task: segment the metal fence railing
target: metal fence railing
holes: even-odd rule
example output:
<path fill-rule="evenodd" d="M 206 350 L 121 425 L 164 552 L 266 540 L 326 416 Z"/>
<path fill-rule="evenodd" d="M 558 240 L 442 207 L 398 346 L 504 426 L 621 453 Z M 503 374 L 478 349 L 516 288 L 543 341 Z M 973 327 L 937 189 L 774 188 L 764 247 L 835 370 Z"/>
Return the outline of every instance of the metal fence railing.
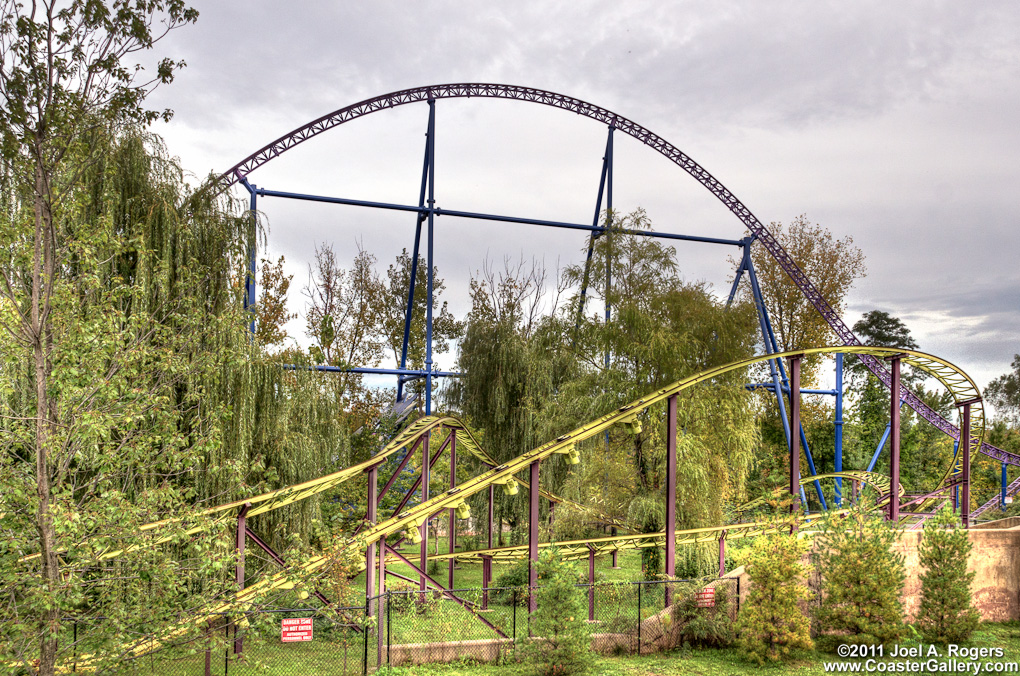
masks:
<path fill-rule="evenodd" d="M 113 673 L 137 676 L 156 674 L 171 676 L 339 675 L 372 673 L 381 666 L 447 662 L 464 657 L 489 662 L 514 658 L 518 647 L 532 635 L 528 606 L 529 592 L 527 586 L 441 591 L 393 590 L 368 600 L 364 606 L 261 610 L 243 617 L 223 617 L 210 621 L 206 632 L 182 644 L 166 645 L 150 654 L 122 662 Z M 575 587 L 587 611 L 586 621 L 592 637 L 592 646 L 597 652 L 635 654 L 677 647 L 673 610 L 665 610 L 668 596 L 678 601 L 686 595 L 708 596 L 707 585 L 718 589 L 718 598 L 728 598 L 727 612 L 734 618 L 739 608 L 739 578 L 726 578 L 709 581 L 658 581 L 582 584 Z M 93 672 L 88 657 L 102 651 L 92 632 L 105 618 L 68 618 L 62 626 L 60 664 L 70 672 Z M 138 627 L 139 640 L 149 633 Z"/>

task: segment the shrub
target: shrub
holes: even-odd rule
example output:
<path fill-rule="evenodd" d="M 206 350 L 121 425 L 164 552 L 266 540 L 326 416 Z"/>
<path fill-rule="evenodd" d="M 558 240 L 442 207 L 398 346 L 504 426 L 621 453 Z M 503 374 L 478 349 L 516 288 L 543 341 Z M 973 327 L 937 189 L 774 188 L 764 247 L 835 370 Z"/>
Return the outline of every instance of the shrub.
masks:
<path fill-rule="evenodd" d="M 903 557 L 891 550 L 899 531 L 877 511 L 865 504 L 842 516 L 827 517 L 816 543 L 814 555 L 815 568 L 821 573 L 821 601 L 816 613 L 819 632 L 831 634 L 820 642 L 827 647 L 840 643 L 877 644 L 891 644 L 900 639 L 906 631 L 900 598 L 905 578 Z"/>
<path fill-rule="evenodd" d="M 519 607 L 527 604 L 527 588 L 529 584 L 529 561 L 526 557 L 513 562 L 511 566 L 496 578 L 492 586 L 497 588 L 490 592 L 490 601 L 502 605 L 514 605 L 515 601 Z"/>
<path fill-rule="evenodd" d="M 967 572 L 967 564 L 972 545 L 955 512 L 947 506 L 942 509 L 925 526 L 919 549 L 920 564 L 926 571 L 921 575 L 922 595 L 916 625 L 927 642 L 944 644 L 965 642 L 978 625 L 981 616 L 971 603 L 970 586 L 975 576 L 974 572 Z"/>
<path fill-rule="evenodd" d="M 747 601 L 741 608 L 737 624 L 738 644 L 744 656 L 758 663 L 788 659 L 794 649 L 811 649 L 813 645 L 810 635 L 810 622 L 797 603 L 810 597 L 802 582 L 808 568 L 800 561 L 807 549 L 806 543 L 787 533 L 780 532 L 759 537 L 748 554 L 746 566 L 751 585 Z"/>
<path fill-rule="evenodd" d="M 542 551 L 539 556 L 538 569 L 537 612 L 532 616 L 531 631 L 533 638 L 524 645 L 524 653 L 527 659 L 535 665 L 538 673 L 544 675 L 566 676 L 588 672 L 594 665 L 594 656 L 591 650 L 591 640 L 583 594 L 574 586 L 577 574 L 572 564 L 562 560 L 557 549 L 552 547 Z"/>
<path fill-rule="evenodd" d="M 695 647 L 727 647 L 734 641 L 733 626 L 730 617 L 730 604 L 728 590 L 722 584 L 715 588 L 714 605 L 710 607 L 698 607 L 696 594 L 702 587 L 698 585 L 687 585 L 676 594 L 673 607 L 673 620 L 678 626 L 677 644 Z"/>

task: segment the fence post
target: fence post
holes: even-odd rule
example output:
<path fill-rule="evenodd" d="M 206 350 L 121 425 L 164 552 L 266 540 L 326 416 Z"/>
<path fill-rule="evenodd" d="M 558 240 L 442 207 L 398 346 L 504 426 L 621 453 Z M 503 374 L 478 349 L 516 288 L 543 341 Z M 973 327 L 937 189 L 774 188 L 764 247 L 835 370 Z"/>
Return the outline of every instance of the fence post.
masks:
<path fill-rule="evenodd" d="M 229 632 L 231 624 L 229 618 L 225 618 L 224 630 L 225 632 L 225 642 L 226 644 L 224 656 L 224 676 L 228 676 L 229 668 L 229 657 L 230 651 L 229 642 Z"/>
<path fill-rule="evenodd" d="M 391 638 L 390 601 L 390 597 L 392 592 L 388 590 L 386 593 L 386 649 L 387 665 L 390 665 Z"/>
<path fill-rule="evenodd" d="M 368 620 L 370 612 L 370 599 L 366 598 L 363 628 L 364 641 L 363 664 L 363 674 L 368 675 L 368 637 L 369 631 L 368 624 Z"/>
<path fill-rule="evenodd" d="M 638 582 L 638 624 L 637 628 L 638 646 L 637 654 L 641 655 L 642 633 L 642 583 Z"/>
<path fill-rule="evenodd" d="M 514 651 L 516 655 L 517 634 L 516 631 L 517 607 L 518 603 L 517 595 L 517 591 L 516 589 L 512 595 L 513 618 L 512 623 L 512 631 L 514 646 Z"/>

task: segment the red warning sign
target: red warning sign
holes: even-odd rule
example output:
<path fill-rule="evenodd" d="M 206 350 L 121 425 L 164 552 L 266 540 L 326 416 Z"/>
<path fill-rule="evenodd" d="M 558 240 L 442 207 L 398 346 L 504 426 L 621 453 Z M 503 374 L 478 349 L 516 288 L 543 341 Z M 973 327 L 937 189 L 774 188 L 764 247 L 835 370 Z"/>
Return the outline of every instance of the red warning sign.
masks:
<path fill-rule="evenodd" d="M 696 593 L 696 603 L 697 607 L 714 607 L 715 603 L 714 594 L 715 596 L 715 588 L 706 588 Z"/>
<path fill-rule="evenodd" d="M 287 618 L 281 620 L 281 642 L 311 641 L 313 637 L 313 618 Z"/>

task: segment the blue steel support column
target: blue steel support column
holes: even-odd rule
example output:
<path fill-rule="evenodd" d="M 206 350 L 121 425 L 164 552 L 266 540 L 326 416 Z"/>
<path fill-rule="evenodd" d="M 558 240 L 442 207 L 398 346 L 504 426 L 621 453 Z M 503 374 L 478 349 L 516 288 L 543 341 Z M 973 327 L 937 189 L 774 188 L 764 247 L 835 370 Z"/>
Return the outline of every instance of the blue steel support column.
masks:
<path fill-rule="evenodd" d="M 244 307 L 251 315 L 249 326 L 250 333 L 254 336 L 256 329 L 256 263 L 257 249 L 256 244 L 257 234 L 253 239 L 249 251 L 249 269 L 246 277 Z M 256 186 L 247 184 L 247 181 L 243 181 L 244 186 L 250 191 L 250 211 L 253 223 L 253 227 L 257 227 L 256 203 L 257 197 Z"/>
<path fill-rule="evenodd" d="M 835 408 L 835 439 L 834 472 L 842 472 L 843 430 L 843 353 L 836 353 L 836 395 Z M 835 502 L 837 507 L 842 506 L 842 478 L 837 476 L 835 484 Z"/>
<path fill-rule="evenodd" d="M 607 146 L 607 173 L 606 196 L 607 211 L 606 228 L 611 228 L 614 220 L 613 211 L 613 132 L 616 126 L 610 125 Z M 611 307 L 610 296 L 611 292 L 612 252 L 610 244 L 612 235 L 607 231 L 606 249 L 607 253 L 606 264 L 605 305 L 605 319 L 607 327 L 611 317 Z M 610 363 L 610 352 L 607 344 L 605 359 L 605 366 L 608 370 Z"/>
<path fill-rule="evenodd" d="M 416 282 L 417 265 L 420 247 L 421 226 L 424 219 L 423 213 L 419 211 L 416 217 L 416 224 L 414 244 L 411 259 L 412 263 L 409 278 L 408 299 L 405 314 L 405 322 L 400 365 L 400 369 L 405 369 L 409 343 L 413 312 L 413 299 Z M 418 205 L 420 209 L 424 208 L 430 167 L 430 158 L 432 154 L 432 137 L 431 132 L 434 121 L 434 106 L 430 105 L 429 118 L 426 135 L 426 146 L 423 162 L 422 177 Z M 403 401 L 403 392 L 404 380 L 398 376 L 397 401 Z"/>
<path fill-rule="evenodd" d="M 431 415 L 432 379 L 432 365 L 433 298 L 434 232 L 434 216 L 435 200 L 434 196 L 435 178 L 435 131 L 434 100 L 430 98 L 428 102 L 430 108 L 429 129 L 429 145 L 430 149 L 429 158 L 428 205 L 427 254 L 427 297 L 426 320 L 426 352 L 425 369 L 427 373 L 425 377 L 425 415 Z"/>
<path fill-rule="evenodd" d="M 777 346 L 756 274 L 750 254 L 747 256 L 747 271 L 758 316 L 766 353 L 772 353 L 779 352 Z M 773 391 L 776 395 L 781 421 L 789 446 L 792 442 L 791 426 L 787 417 L 783 396 L 782 384 L 780 378 L 781 363 L 777 363 L 776 359 L 769 360 L 770 372 L 773 383 Z M 807 510 L 806 496 L 803 487 L 800 487 L 802 506 Z M 785 380 L 785 370 L 782 376 Z"/>
<path fill-rule="evenodd" d="M 799 485 L 800 471 L 799 461 L 800 457 L 800 435 L 791 435 L 789 439 L 789 491 L 792 501 L 790 510 L 792 514 L 798 510 L 797 499 Z M 792 427 L 798 427 L 800 423 L 800 378 L 801 356 L 790 356 L 790 372 L 791 376 L 790 403 L 791 409 L 790 418 Z"/>
<path fill-rule="evenodd" d="M 1001 463 L 1001 483 L 1000 506 L 1000 510 L 1005 510 L 1006 506 L 1007 480 L 1007 463 Z"/>
<path fill-rule="evenodd" d="M 735 297 L 741 279 L 744 272 L 748 270 L 750 255 L 750 248 L 753 238 L 747 237 L 742 240 L 742 253 L 741 262 L 736 269 L 735 278 L 730 291 L 727 301 L 727 308 L 730 307 Z"/>
<path fill-rule="evenodd" d="M 582 285 L 575 326 L 576 333 L 583 317 L 587 289 L 590 273 L 590 267 L 593 254 L 595 240 L 599 237 L 599 233 L 592 231 L 589 236 L 589 241 L 582 281 Z M 593 226 L 599 226 L 600 215 L 607 175 L 610 145 L 612 138 L 612 128 L 610 126 L 606 149 L 604 154 L 595 210 L 593 221 Z"/>

